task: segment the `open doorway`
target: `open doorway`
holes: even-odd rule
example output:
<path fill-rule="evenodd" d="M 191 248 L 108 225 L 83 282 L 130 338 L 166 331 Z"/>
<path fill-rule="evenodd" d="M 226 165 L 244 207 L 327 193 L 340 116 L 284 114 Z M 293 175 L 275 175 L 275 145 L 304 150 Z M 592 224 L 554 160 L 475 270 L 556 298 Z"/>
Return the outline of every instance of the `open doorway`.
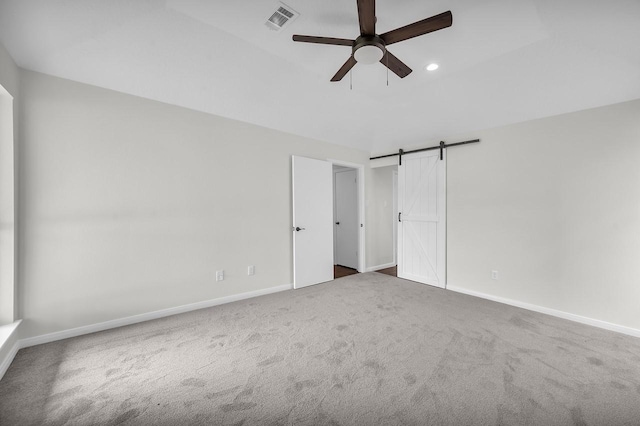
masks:
<path fill-rule="evenodd" d="M 396 276 L 397 267 L 397 235 L 398 213 L 398 165 L 371 166 L 371 181 L 372 189 L 369 214 L 370 226 L 375 228 L 376 240 L 371 244 L 372 249 L 369 259 L 372 265 L 369 270 Z"/>
<path fill-rule="evenodd" d="M 391 201 L 392 209 L 391 222 L 390 226 L 392 230 L 393 265 L 376 271 L 377 272 L 392 276 L 397 277 L 397 263 L 398 259 L 397 254 L 397 233 L 398 225 L 397 227 L 398 209 L 398 175 L 397 166 L 390 166 L 391 172 L 392 186 L 391 191 L 392 197 Z"/>
<path fill-rule="evenodd" d="M 398 172 L 396 166 L 392 166 L 391 172 L 392 182 L 392 213 L 390 223 L 391 221 L 392 236 L 393 258 L 393 266 L 388 267 L 375 271 L 377 272 L 397 277 L 397 237 L 397 233 L 398 225 L 397 227 L 398 207 Z"/>
<path fill-rule="evenodd" d="M 358 273 L 359 259 L 359 232 L 360 224 L 358 210 L 358 170 L 354 168 L 333 164 L 333 185 L 334 241 L 334 279 Z"/>

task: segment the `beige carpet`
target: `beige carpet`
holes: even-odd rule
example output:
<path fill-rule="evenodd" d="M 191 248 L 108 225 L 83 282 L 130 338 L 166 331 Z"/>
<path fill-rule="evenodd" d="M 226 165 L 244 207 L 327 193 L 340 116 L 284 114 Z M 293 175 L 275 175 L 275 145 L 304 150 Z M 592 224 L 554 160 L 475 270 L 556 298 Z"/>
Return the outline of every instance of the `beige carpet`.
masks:
<path fill-rule="evenodd" d="M 289 291 L 21 350 L 0 384 L 0 423 L 4 425 L 206 425 L 634 425 L 640 425 L 640 340 L 547 316 L 374 273 L 351 276 L 301 290 Z"/>

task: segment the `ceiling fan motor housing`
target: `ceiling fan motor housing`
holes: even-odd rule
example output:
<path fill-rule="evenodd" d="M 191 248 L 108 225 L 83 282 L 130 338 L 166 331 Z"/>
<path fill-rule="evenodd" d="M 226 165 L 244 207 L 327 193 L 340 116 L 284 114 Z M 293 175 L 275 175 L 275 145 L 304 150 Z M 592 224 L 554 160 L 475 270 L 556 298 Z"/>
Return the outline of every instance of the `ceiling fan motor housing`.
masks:
<path fill-rule="evenodd" d="M 376 63 L 380 61 L 384 55 L 385 51 L 385 45 L 383 40 L 378 35 L 370 36 L 364 36 L 360 35 L 354 42 L 352 50 L 353 56 L 358 63 L 369 64 Z"/>

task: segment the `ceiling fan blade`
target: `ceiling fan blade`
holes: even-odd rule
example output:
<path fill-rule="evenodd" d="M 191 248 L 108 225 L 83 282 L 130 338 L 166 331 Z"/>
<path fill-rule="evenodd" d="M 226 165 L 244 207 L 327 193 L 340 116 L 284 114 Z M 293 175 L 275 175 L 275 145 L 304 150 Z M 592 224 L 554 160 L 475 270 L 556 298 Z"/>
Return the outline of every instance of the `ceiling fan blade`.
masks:
<path fill-rule="evenodd" d="M 451 10 L 440 14 L 388 32 L 380 35 L 386 45 L 388 45 L 422 35 L 445 28 L 452 26 L 452 15 Z"/>
<path fill-rule="evenodd" d="M 336 82 L 341 80 L 351 69 L 357 63 L 353 56 L 350 56 L 349 58 L 333 77 L 331 80 L 332 82 Z"/>
<path fill-rule="evenodd" d="M 375 35 L 375 24 L 376 20 L 375 13 L 375 0 L 357 0 L 357 4 L 359 20 L 361 35 L 371 36 Z"/>
<path fill-rule="evenodd" d="M 314 43 L 323 44 L 336 45 L 353 46 L 354 40 L 338 38 L 324 37 L 315 36 L 297 35 L 293 35 L 293 41 L 299 42 Z"/>
<path fill-rule="evenodd" d="M 403 78 L 410 74 L 413 71 L 409 67 L 392 54 L 387 50 L 384 55 L 380 62 L 387 67 L 399 77 Z"/>

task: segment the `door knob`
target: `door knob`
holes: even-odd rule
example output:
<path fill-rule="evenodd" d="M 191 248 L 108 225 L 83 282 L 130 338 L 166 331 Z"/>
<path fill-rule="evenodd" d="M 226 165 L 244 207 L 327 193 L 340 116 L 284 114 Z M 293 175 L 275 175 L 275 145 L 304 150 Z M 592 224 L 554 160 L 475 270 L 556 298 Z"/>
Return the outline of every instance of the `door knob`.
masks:
<path fill-rule="evenodd" d="M 296 227 L 295 230 L 295 231 L 299 232 L 297 231 L 305 230 L 305 228 Z"/>
<path fill-rule="evenodd" d="M 336 225 L 339 225 L 341 223 L 339 222 L 335 222 Z"/>

